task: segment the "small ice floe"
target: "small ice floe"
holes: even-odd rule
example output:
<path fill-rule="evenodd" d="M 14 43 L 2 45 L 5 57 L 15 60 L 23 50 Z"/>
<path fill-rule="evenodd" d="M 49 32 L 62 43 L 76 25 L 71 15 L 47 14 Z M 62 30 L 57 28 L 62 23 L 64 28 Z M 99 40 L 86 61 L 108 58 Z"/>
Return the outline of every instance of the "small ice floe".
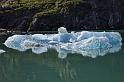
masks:
<path fill-rule="evenodd" d="M 30 39 L 31 41 L 31 35 L 14 35 L 10 37 L 5 41 L 4 45 L 5 43 L 5 47 L 6 46 L 9 48 L 15 49 L 21 51 L 26 51 L 26 49 L 24 49 L 21 45 L 25 40 L 29 40 Z"/>
<path fill-rule="evenodd" d="M 0 50 L 0 54 L 7 52 L 1 49 Z"/>
<path fill-rule="evenodd" d="M 59 28 L 58 29 L 58 33 L 56 34 L 42 34 L 24 35 L 14 35 L 10 37 L 6 40 L 4 44 L 9 48 L 15 49 L 21 51 L 26 51 L 27 49 L 31 49 L 33 53 L 40 54 L 44 52 L 47 52 L 48 48 L 52 48 L 56 49 L 58 53 L 58 57 L 63 59 L 66 58 L 68 53 L 78 53 L 83 55 L 84 56 L 88 56 L 94 58 L 96 58 L 98 56 L 103 56 L 107 54 L 107 53 L 111 53 L 118 52 L 121 48 L 122 42 L 122 38 L 119 32 L 92 32 L 88 31 L 74 32 L 68 33 L 66 29 L 67 28 L 61 27 Z"/>

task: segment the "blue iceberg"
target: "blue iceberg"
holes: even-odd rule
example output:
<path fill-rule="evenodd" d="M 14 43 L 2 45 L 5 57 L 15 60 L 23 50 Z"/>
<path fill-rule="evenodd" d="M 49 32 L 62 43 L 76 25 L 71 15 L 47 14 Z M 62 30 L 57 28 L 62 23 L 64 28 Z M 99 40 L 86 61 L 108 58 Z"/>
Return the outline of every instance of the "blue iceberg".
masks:
<path fill-rule="evenodd" d="M 84 56 L 88 56 L 94 58 L 98 56 L 103 56 L 107 54 L 108 53 L 112 53 L 117 52 L 121 49 L 122 41 L 121 43 L 122 39 L 121 36 L 119 32 L 91 32 L 87 31 L 75 32 L 68 33 L 66 29 L 67 28 L 61 27 L 58 30 L 58 34 L 42 34 L 24 35 L 14 35 L 10 37 L 6 40 L 4 44 L 9 48 L 15 49 L 21 51 L 25 51 L 29 49 L 31 49 L 33 53 L 40 54 L 46 52 L 49 48 L 53 48 L 57 50 L 58 54 L 58 57 L 64 59 L 62 58 L 66 58 L 68 53 L 78 53 L 83 55 Z"/>

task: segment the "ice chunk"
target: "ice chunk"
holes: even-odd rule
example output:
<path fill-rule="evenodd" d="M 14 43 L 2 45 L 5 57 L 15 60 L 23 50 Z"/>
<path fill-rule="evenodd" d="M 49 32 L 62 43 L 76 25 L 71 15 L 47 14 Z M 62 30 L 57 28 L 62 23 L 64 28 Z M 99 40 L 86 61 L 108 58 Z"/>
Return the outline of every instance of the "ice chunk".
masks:
<path fill-rule="evenodd" d="M 109 41 L 108 38 L 104 37 L 93 37 L 89 38 L 85 40 L 79 41 L 79 42 L 74 44 L 75 47 L 78 43 L 79 46 L 77 47 L 83 50 L 94 49 L 103 49 L 110 48 L 113 46 L 107 41 Z"/>
<path fill-rule="evenodd" d="M 62 27 L 60 27 L 59 29 L 58 27 L 58 32 L 61 33 L 67 33 L 67 32 L 66 28 Z"/>
<path fill-rule="evenodd" d="M 33 41 L 27 40 L 26 40 L 22 42 L 21 47 L 22 48 L 25 50 L 33 48 L 42 47 L 43 45 Z"/>
<path fill-rule="evenodd" d="M 56 49 L 58 53 L 58 57 L 64 59 L 62 58 L 66 58 L 68 53 L 78 53 L 83 55 L 84 56 L 89 56 L 93 58 L 97 57 L 98 56 L 102 56 L 108 53 L 113 53 L 119 51 L 121 48 L 122 42 L 121 44 L 122 39 L 120 33 L 116 32 L 88 32 L 90 31 L 74 32 L 68 33 L 66 29 L 67 28 L 61 27 L 58 30 L 58 34 L 48 34 L 42 35 L 44 34 L 25 35 L 14 35 L 10 37 L 6 40 L 4 44 L 8 47 L 14 49 L 21 51 L 26 51 L 27 49 L 31 49 L 33 53 L 39 54 L 47 51 L 48 48 L 54 48 Z"/>
<path fill-rule="evenodd" d="M 33 49 L 32 47 L 32 52 L 34 52 L 36 54 L 40 54 L 46 52 L 47 52 L 48 48 L 47 50 L 47 47 L 34 47 Z"/>
<path fill-rule="evenodd" d="M 82 40 L 87 39 L 93 36 L 93 34 L 88 32 L 89 31 L 84 31 L 82 32 L 81 32 L 79 36 L 77 38 L 78 41 Z"/>
<path fill-rule="evenodd" d="M 76 38 L 73 34 L 69 33 L 63 33 L 65 34 L 60 34 L 59 39 L 60 42 L 65 43 L 72 42 L 72 40 L 75 41 L 76 39 Z"/>
<path fill-rule="evenodd" d="M 58 37 L 58 41 L 61 42 L 65 43 L 75 41 L 76 39 L 76 35 L 75 37 L 74 33 L 68 33 L 66 29 L 67 28 L 61 27 L 59 28 L 58 29 L 58 33 L 59 31 Z"/>
<path fill-rule="evenodd" d="M 51 45 L 55 45 L 60 43 L 57 41 L 50 41 L 49 44 Z"/>
<path fill-rule="evenodd" d="M 35 34 L 33 35 L 32 36 L 32 40 L 38 43 L 44 44 L 48 44 L 49 41 L 51 41 L 48 37 L 47 35 L 39 34 Z"/>
<path fill-rule="evenodd" d="M 62 47 L 63 48 L 67 50 L 74 49 L 74 50 L 79 49 L 83 50 L 96 49 L 110 48 L 112 47 L 110 43 L 109 42 L 108 38 L 104 37 L 92 37 L 90 38 L 76 42 L 72 43 L 68 43 L 61 45 Z"/>
<path fill-rule="evenodd" d="M 40 34 L 34 34 L 33 36 L 32 34 L 32 39 L 37 40 L 44 40 L 48 39 L 46 35 Z"/>
<path fill-rule="evenodd" d="M 1 49 L 0 50 L 0 54 L 1 54 L 5 52 L 7 52 Z"/>
<path fill-rule="evenodd" d="M 23 49 L 21 45 L 23 42 L 24 41 L 32 38 L 31 37 L 30 35 L 14 35 L 10 37 L 5 41 L 4 45 L 5 44 L 8 48 L 12 48 L 20 51 L 25 51 L 25 49 Z"/>
<path fill-rule="evenodd" d="M 121 43 L 122 39 L 120 34 L 117 32 L 107 32 L 103 34 L 105 35 L 103 36 L 105 36 L 109 39 L 109 43 L 113 45 Z"/>
<path fill-rule="evenodd" d="M 61 44 L 60 48 L 61 46 L 61 48 L 60 52 L 58 50 L 59 53 L 63 54 L 64 53 L 66 52 L 66 54 L 69 53 L 78 53 L 83 55 L 84 56 L 88 56 L 94 58 L 96 58 L 98 56 L 103 56 L 107 54 L 108 53 L 113 53 L 119 51 L 121 48 L 121 44 L 122 46 L 121 42 L 117 44 L 111 44 L 109 43 L 109 39 L 106 37 L 92 37 L 90 38 L 76 42 L 72 43 Z M 63 53 L 62 52 L 63 50 Z"/>
<path fill-rule="evenodd" d="M 59 41 L 59 34 L 49 34 L 51 35 L 47 35 L 50 40 L 53 41 Z"/>
<path fill-rule="evenodd" d="M 80 54 L 82 54 L 84 56 L 93 57 L 91 58 L 96 58 L 98 56 L 103 56 L 107 54 L 108 52 L 109 54 L 109 49 L 95 49 L 91 50 L 81 51 Z"/>
<path fill-rule="evenodd" d="M 21 46 L 24 50 L 31 49 L 33 50 L 31 51 L 37 54 L 40 54 L 44 52 L 47 52 L 47 47 L 42 44 L 40 44 L 36 42 L 28 40 L 25 40 L 21 45 Z"/>

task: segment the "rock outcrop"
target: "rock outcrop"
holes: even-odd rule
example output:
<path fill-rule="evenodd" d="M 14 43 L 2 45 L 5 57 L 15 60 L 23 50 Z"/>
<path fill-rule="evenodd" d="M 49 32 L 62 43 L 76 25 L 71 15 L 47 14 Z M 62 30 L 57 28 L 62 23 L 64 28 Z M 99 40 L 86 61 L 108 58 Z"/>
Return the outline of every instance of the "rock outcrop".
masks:
<path fill-rule="evenodd" d="M 84 29 L 88 30 L 93 29 L 123 29 L 124 25 L 124 6 L 123 8 L 124 1 L 122 0 L 87 0 L 83 1 L 83 0 L 72 1 L 54 2 L 43 3 L 39 2 L 22 3 L 18 4 L 17 2 L 13 2 L 13 0 L 1 0 L 3 1 L 8 1 L 3 4 L 0 7 L 0 28 L 5 29 L 12 30 L 31 31 L 52 31 L 57 29 L 58 27 L 63 26 L 67 28 L 69 30 L 77 30 Z M 7 3 L 9 1 L 11 2 Z"/>

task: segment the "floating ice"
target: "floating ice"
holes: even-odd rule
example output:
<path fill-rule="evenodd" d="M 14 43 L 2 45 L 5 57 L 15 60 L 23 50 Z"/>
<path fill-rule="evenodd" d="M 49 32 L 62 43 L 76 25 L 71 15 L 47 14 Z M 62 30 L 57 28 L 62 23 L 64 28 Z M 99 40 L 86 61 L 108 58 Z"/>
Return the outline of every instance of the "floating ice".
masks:
<path fill-rule="evenodd" d="M 1 49 L 0 50 L 0 54 L 1 54 L 5 52 L 7 52 Z"/>
<path fill-rule="evenodd" d="M 40 54 L 44 52 L 47 52 L 47 47 L 42 45 L 41 44 L 36 42 L 37 41 L 32 40 L 34 41 L 26 40 L 21 44 L 22 51 L 23 50 L 32 49 L 32 53 L 33 52 L 37 54 Z"/>
<path fill-rule="evenodd" d="M 4 45 L 5 44 L 8 48 L 12 48 L 20 51 L 25 51 L 25 49 L 22 49 L 24 48 L 20 45 L 26 40 L 31 39 L 31 36 L 29 35 L 14 35 L 10 37 L 5 41 Z"/>
<path fill-rule="evenodd" d="M 122 39 L 120 33 L 118 32 L 91 32 L 87 31 L 77 32 L 73 33 L 75 32 L 68 33 L 66 29 L 67 28 L 61 27 L 58 30 L 58 34 L 48 34 L 42 35 L 44 34 L 25 35 L 15 35 L 10 37 L 6 40 L 4 44 L 8 47 L 14 49 L 21 51 L 26 51 L 27 49 L 31 49 L 33 53 L 40 54 L 44 52 L 47 52 L 48 48 L 52 48 L 56 49 L 58 53 L 58 57 L 64 59 L 62 58 L 66 58 L 68 53 L 78 53 L 83 55 L 84 56 L 88 56 L 94 58 L 98 56 L 103 56 L 107 54 L 107 53 L 111 53 L 118 52 L 121 48 L 122 43 L 121 42 Z"/>

